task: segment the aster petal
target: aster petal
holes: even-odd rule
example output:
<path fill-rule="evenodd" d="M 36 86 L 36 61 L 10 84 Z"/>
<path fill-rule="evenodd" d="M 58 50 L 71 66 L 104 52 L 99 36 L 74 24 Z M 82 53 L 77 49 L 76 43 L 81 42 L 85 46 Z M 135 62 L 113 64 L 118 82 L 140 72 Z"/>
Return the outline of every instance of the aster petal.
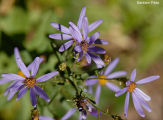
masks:
<path fill-rule="evenodd" d="M 36 107 L 37 102 L 36 95 L 34 88 L 30 88 L 30 98 L 32 106 Z"/>
<path fill-rule="evenodd" d="M 146 94 L 141 90 L 139 88 L 135 88 L 135 90 L 134 90 L 137 95 L 142 97 L 145 101 L 150 101 L 151 99 L 151 97 Z"/>
<path fill-rule="evenodd" d="M 116 78 L 124 76 L 126 76 L 127 72 L 125 71 L 117 71 L 119 72 L 115 72 L 113 73 L 108 75 L 107 78 L 109 79 Z"/>
<path fill-rule="evenodd" d="M 81 29 L 83 20 L 84 15 L 85 17 L 86 7 L 83 7 L 80 14 L 77 25 L 79 29 Z"/>
<path fill-rule="evenodd" d="M 46 101 L 49 102 L 50 100 L 48 96 L 41 88 L 36 85 L 34 86 L 36 94 L 38 95 Z"/>
<path fill-rule="evenodd" d="M 83 30 L 83 35 L 85 41 L 87 39 L 89 30 L 88 29 L 88 21 L 87 17 L 84 17 L 83 20 L 83 26 L 82 24 Z"/>
<path fill-rule="evenodd" d="M 100 20 L 98 20 L 89 25 L 89 32 L 90 32 L 97 28 L 103 21 L 101 18 Z"/>
<path fill-rule="evenodd" d="M 128 91 L 125 99 L 124 112 L 125 117 L 127 117 L 128 111 L 129 101 L 130 93 Z"/>
<path fill-rule="evenodd" d="M 145 115 L 143 111 L 140 103 L 134 92 L 132 93 L 132 97 L 134 105 L 134 106 L 136 110 L 141 117 L 145 117 Z"/>
<path fill-rule="evenodd" d="M 98 85 L 96 89 L 96 92 L 95 101 L 97 105 L 99 104 L 99 100 L 101 91 L 101 85 Z"/>
<path fill-rule="evenodd" d="M 70 28 L 69 28 L 74 39 L 78 41 L 80 43 L 82 41 L 82 37 L 81 33 L 79 29 L 74 23 L 70 22 L 69 21 Z"/>
<path fill-rule="evenodd" d="M 67 40 L 72 39 L 72 36 L 66 34 L 60 33 L 54 33 L 56 34 L 51 34 L 50 33 L 49 38 L 60 40 Z"/>
<path fill-rule="evenodd" d="M 21 84 L 18 83 L 16 84 L 14 85 L 16 86 L 14 86 L 9 89 L 8 90 L 8 94 L 7 101 L 11 100 L 13 97 L 17 92 L 21 86 L 24 86 L 20 83 Z M 5 93 L 4 92 L 4 94 L 5 94 Z"/>
<path fill-rule="evenodd" d="M 38 71 L 40 63 L 40 58 L 38 57 L 36 57 L 33 63 L 33 65 L 31 69 L 31 76 L 34 77 Z"/>
<path fill-rule="evenodd" d="M 21 82 L 18 81 L 13 82 L 6 90 L 5 89 L 4 96 L 5 96 L 9 93 L 11 88 L 16 88 L 17 84 Z"/>
<path fill-rule="evenodd" d="M 23 88 L 19 91 L 19 92 L 17 96 L 17 99 L 15 100 L 19 100 L 22 96 L 23 97 L 26 92 L 27 92 L 28 88 L 29 87 L 25 87 Z"/>
<path fill-rule="evenodd" d="M 134 91 L 136 96 L 138 99 L 140 103 L 148 112 L 152 112 L 152 110 L 142 97 L 140 96 Z"/>
<path fill-rule="evenodd" d="M 76 108 L 74 108 L 70 110 L 60 119 L 62 120 L 66 120 L 72 116 L 76 110 Z"/>
<path fill-rule="evenodd" d="M 23 62 L 20 57 L 18 48 L 16 48 L 18 47 L 14 48 L 14 52 L 15 58 L 17 65 L 21 71 L 25 76 L 29 78 L 30 76 L 30 74 L 27 68 Z"/>
<path fill-rule="evenodd" d="M 92 79 L 90 80 L 86 80 L 85 83 L 86 86 L 91 86 L 97 83 L 99 81 L 96 79 Z"/>
<path fill-rule="evenodd" d="M 92 63 L 91 62 L 91 58 L 89 54 L 87 53 L 85 53 L 85 57 L 87 60 L 88 64 Z"/>
<path fill-rule="evenodd" d="M 43 82 L 52 78 L 53 77 L 59 73 L 57 72 L 50 72 L 52 73 L 48 73 L 36 79 L 37 82 Z"/>
<path fill-rule="evenodd" d="M 98 32 L 94 33 L 94 34 L 90 36 L 89 41 L 89 45 L 94 44 L 95 41 L 99 38 L 100 34 L 101 33 Z"/>
<path fill-rule="evenodd" d="M 93 52 L 99 54 L 105 54 L 106 53 L 105 49 L 104 49 L 100 47 L 94 46 L 90 46 L 88 49 L 89 52 Z"/>
<path fill-rule="evenodd" d="M 130 78 L 132 82 L 135 80 L 136 76 L 136 69 L 134 69 L 131 74 L 131 77 Z"/>
<path fill-rule="evenodd" d="M 113 84 L 114 83 L 107 82 L 106 85 L 109 89 L 115 92 L 118 92 L 120 89 L 117 85 Z"/>
<path fill-rule="evenodd" d="M 142 84 L 146 83 L 151 82 L 160 78 L 160 76 L 149 76 L 151 77 L 147 77 L 136 82 L 136 84 Z"/>
<path fill-rule="evenodd" d="M 78 63 L 82 58 L 83 56 L 83 54 L 82 50 L 79 54 L 79 56 L 77 60 Z"/>
<path fill-rule="evenodd" d="M 52 21 L 51 25 L 58 30 L 64 33 L 69 34 L 70 34 L 70 32 L 68 28 L 63 25 L 53 22 Z"/>
<path fill-rule="evenodd" d="M 55 119 L 45 116 L 39 116 L 39 120 L 55 120 Z"/>
<path fill-rule="evenodd" d="M 71 40 L 65 43 L 59 48 L 59 52 L 62 52 L 66 50 L 71 46 L 72 46 L 73 42 L 73 40 Z"/>
<path fill-rule="evenodd" d="M 127 87 L 124 88 L 116 92 L 115 96 L 117 97 L 125 93 L 128 89 Z"/>
<path fill-rule="evenodd" d="M 111 73 L 114 68 L 115 68 L 119 61 L 119 58 L 114 59 L 110 64 L 109 64 L 104 73 L 105 76 L 106 74 L 106 76 L 110 73 Z"/>
<path fill-rule="evenodd" d="M 35 61 L 34 61 L 28 65 L 27 68 L 30 72 L 31 71 L 34 65 L 32 64 L 35 64 Z M 42 63 L 44 59 L 40 57 L 39 60 L 39 64 L 41 64 Z"/>
<path fill-rule="evenodd" d="M 77 52 L 81 52 L 82 50 L 81 46 L 80 45 L 76 45 L 74 48 L 75 51 Z"/>
<path fill-rule="evenodd" d="M 109 43 L 110 42 L 103 40 L 99 39 L 95 39 L 97 40 L 93 43 L 98 44 L 100 44 L 105 45 Z"/>
<path fill-rule="evenodd" d="M 98 55 L 95 55 L 91 53 L 88 53 L 91 57 L 94 62 L 98 65 L 104 66 L 105 64 L 104 63 Z"/>
<path fill-rule="evenodd" d="M 10 73 L 6 73 L 1 75 L 4 79 L 12 80 L 16 80 L 14 81 L 18 80 L 22 81 L 26 79 L 25 78 L 16 74 Z"/>
<path fill-rule="evenodd" d="M 6 78 L 1 78 L 0 81 L 0 85 L 3 84 L 10 82 L 12 80 L 10 80 Z"/>

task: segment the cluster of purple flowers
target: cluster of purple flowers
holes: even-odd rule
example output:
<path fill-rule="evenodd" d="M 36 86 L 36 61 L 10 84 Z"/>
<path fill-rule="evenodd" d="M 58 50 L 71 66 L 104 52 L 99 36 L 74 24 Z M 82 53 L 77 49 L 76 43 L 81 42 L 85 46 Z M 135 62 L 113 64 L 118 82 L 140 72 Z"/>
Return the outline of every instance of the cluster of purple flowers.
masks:
<path fill-rule="evenodd" d="M 59 52 L 63 52 L 72 46 L 75 54 L 74 54 L 77 58 L 78 63 L 84 56 L 86 59 L 88 64 L 91 64 L 92 59 L 96 64 L 98 69 L 106 66 L 105 71 L 101 70 L 97 75 L 90 76 L 85 82 L 86 87 L 88 85 L 89 93 L 93 94 L 93 85 L 97 84 L 97 87 L 95 95 L 95 101 L 97 106 L 99 103 L 100 95 L 101 91 L 101 87 L 105 85 L 111 90 L 115 93 L 116 98 L 117 97 L 127 92 L 124 109 L 124 114 L 126 118 L 127 116 L 129 103 L 129 99 L 130 93 L 132 93 L 132 97 L 135 108 L 138 113 L 141 117 L 145 117 L 142 107 L 146 109 L 149 113 L 152 111 L 146 102 L 151 100 L 151 98 L 137 87 L 137 85 L 147 83 L 159 79 L 160 76 L 151 76 L 138 81 L 134 83 L 136 76 L 136 69 L 134 69 L 132 73 L 129 81 L 125 82 L 126 85 L 127 86 L 121 89 L 116 85 L 109 80 L 111 80 L 126 76 L 128 72 L 124 71 L 112 72 L 118 63 L 119 62 L 119 58 L 114 59 L 107 67 L 101 58 L 99 54 L 104 54 L 107 52 L 102 48 L 95 45 L 100 44 L 105 45 L 109 42 L 99 39 L 100 32 L 96 32 L 89 37 L 89 33 L 95 29 L 104 21 L 98 20 L 89 25 L 88 20 L 89 19 L 85 16 L 86 8 L 87 7 L 83 7 L 80 14 L 78 21 L 76 26 L 73 22 L 69 22 L 69 27 L 66 27 L 57 23 L 51 23 L 52 26 L 62 32 L 60 33 L 50 34 L 49 37 L 53 39 L 60 40 L 65 40 L 66 42 L 59 47 Z M 14 50 L 15 59 L 18 67 L 20 71 L 16 74 L 12 73 L 5 73 L 1 75 L 0 84 L 4 84 L 9 82 L 13 82 L 6 90 L 4 94 L 5 96 L 8 95 L 7 100 L 12 99 L 17 92 L 17 100 L 24 96 L 28 89 L 30 90 L 30 98 L 32 106 L 36 108 L 37 102 L 37 95 L 49 103 L 50 99 L 43 89 L 39 87 L 37 83 L 46 81 L 50 79 L 60 72 L 51 72 L 42 76 L 37 78 L 35 77 L 39 69 L 40 64 L 42 63 L 43 59 L 37 56 L 32 63 L 27 66 L 24 64 L 20 56 L 17 46 Z M 77 108 L 73 108 L 68 111 L 60 120 L 66 120 L 69 118 L 78 110 L 80 113 L 79 119 L 84 120 L 87 118 L 87 112 L 96 117 L 101 114 L 88 102 L 86 98 L 80 98 L 76 103 Z M 53 120 L 55 119 L 44 116 L 40 116 L 39 119 L 42 120 Z"/>

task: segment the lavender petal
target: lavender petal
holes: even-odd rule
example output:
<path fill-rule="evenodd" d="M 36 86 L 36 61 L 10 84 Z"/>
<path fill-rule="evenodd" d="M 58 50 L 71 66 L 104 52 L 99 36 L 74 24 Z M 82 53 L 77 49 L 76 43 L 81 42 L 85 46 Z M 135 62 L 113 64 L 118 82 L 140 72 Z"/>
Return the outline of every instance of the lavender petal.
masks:
<path fill-rule="evenodd" d="M 130 78 L 132 82 L 135 80 L 136 76 L 136 69 L 134 69 L 131 74 L 131 77 Z"/>
<path fill-rule="evenodd" d="M 83 30 L 83 37 L 85 41 L 87 39 L 89 30 L 88 29 L 88 21 L 87 17 L 84 17 L 83 20 L 83 26 L 82 24 Z"/>
<path fill-rule="evenodd" d="M 27 92 L 28 88 L 29 87 L 25 87 L 23 88 L 19 91 L 19 92 L 17 96 L 17 99 L 15 100 L 19 100 L 22 96 L 23 97 L 26 92 Z"/>
<path fill-rule="evenodd" d="M 55 120 L 55 119 L 45 116 L 39 116 L 39 120 Z"/>
<path fill-rule="evenodd" d="M 100 47 L 94 46 L 90 46 L 88 49 L 89 52 L 93 52 L 99 54 L 105 54 L 106 53 L 105 49 L 104 49 Z"/>
<path fill-rule="evenodd" d="M 99 104 L 99 100 L 101 91 L 101 85 L 98 85 L 96 89 L 96 92 L 95 101 L 97 105 Z"/>
<path fill-rule="evenodd" d="M 80 43 L 82 40 L 82 36 L 79 29 L 74 23 L 70 22 L 69 21 L 70 28 L 69 28 L 72 35 L 74 39 L 78 41 Z"/>
<path fill-rule="evenodd" d="M 38 57 L 36 57 L 33 63 L 33 65 L 31 69 L 31 76 L 34 77 L 38 71 L 40 63 L 40 58 Z"/>
<path fill-rule="evenodd" d="M 140 103 L 134 92 L 132 93 L 132 97 L 134 105 L 134 106 L 136 110 L 141 117 L 145 117 L 145 115 L 143 111 Z"/>
<path fill-rule="evenodd" d="M 78 63 L 82 58 L 83 56 L 83 54 L 82 50 L 79 54 L 79 56 L 77 60 Z"/>
<path fill-rule="evenodd" d="M 98 55 L 95 55 L 91 53 L 88 53 L 91 57 L 94 62 L 98 65 L 104 66 L 105 64 L 104 63 Z"/>
<path fill-rule="evenodd" d="M 83 20 L 84 15 L 85 17 L 86 7 L 83 7 L 80 14 L 77 25 L 79 29 L 81 29 Z"/>
<path fill-rule="evenodd" d="M 89 54 L 87 53 L 85 53 L 85 57 L 87 60 L 88 64 L 92 63 L 91 62 L 91 58 Z"/>
<path fill-rule="evenodd" d="M 16 74 L 10 73 L 6 73 L 1 75 L 4 79 L 12 80 L 16 80 L 14 81 L 18 80 L 22 81 L 26 79 L 25 78 Z"/>
<path fill-rule="evenodd" d="M 109 43 L 109 42 L 104 40 L 98 39 L 94 42 L 96 44 L 100 44 L 105 45 Z"/>
<path fill-rule="evenodd" d="M 97 28 L 103 21 L 101 18 L 100 20 L 98 20 L 89 25 L 89 32 L 90 32 Z"/>
<path fill-rule="evenodd" d="M 30 98 L 32 106 L 36 107 L 37 101 L 35 92 L 34 88 L 30 88 Z"/>
<path fill-rule="evenodd" d="M 59 73 L 57 72 L 50 72 L 52 73 L 48 73 L 36 79 L 37 82 L 43 82 L 52 78 L 53 77 Z"/>
<path fill-rule="evenodd" d="M 110 79 L 116 78 L 124 76 L 128 75 L 127 74 L 127 72 L 125 71 L 117 71 L 119 72 L 115 72 L 113 73 L 108 75 L 107 78 Z"/>
<path fill-rule="evenodd" d="M 124 112 L 125 117 L 127 117 L 128 111 L 129 101 L 130 93 L 128 91 L 125 99 Z"/>
<path fill-rule="evenodd" d="M 110 73 L 111 73 L 114 68 L 115 68 L 119 61 L 119 58 L 114 59 L 110 64 L 109 64 L 104 73 L 105 76 L 106 74 L 106 76 Z"/>
<path fill-rule="evenodd" d="M 27 68 L 21 59 L 19 55 L 19 51 L 18 48 L 14 48 L 14 52 L 15 58 L 17 65 L 24 75 L 29 78 L 30 76 L 30 74 Z"/>
<path fill-rule="evenodd" d="M 6 78 L 1 78 L 0 81 L 0 85 L 3 84 L 10 82 L 12 80 L 10 80 Z"/>
<path fill-rule="evenodd" d="M 160 78 L 160 76 L 149 76 L 151 77 L 147 77 L 136 82 L 136 84 L 142 84 L 146 83 L 151 82 Z"/>
<path fill-rule="evenodd" d="M 65 43 L 59 48 L 59 52 L 62 52 L 66 50 L 73 44 L 73 40 L 71 40 Z"/>
<path fill-rule="evenodd" d="M 33 64 L 36 64 L 34 62 L 36 61 L 34 61 L 28 65 L 27 68 L 30 72 L 31 71 L 33 67 Z M 41 64 L 42 63 L 44 59 L 40 57 L 39 60 L 39 64 Z"/>
<path fill-rule="evenodd" d="M 70 34 L 70 32 L 68 28 L 60 24 L 53 22 L 52 21 L 51 25 L 58 30 L 64 33 L 69 34 Z"/>
<path fill-rule="evenodd" d="M 99 38 L 100 34 L 101 33 L 98 32 L 94 33 L 94 34 L 90 36 L 89 41 L 89 45 L 94 44 L 95 41 Z"/>
<path fill-rule="evenodd" d="M 82 50 L 81 46 L 80 45 L 76 45 L 74 48 L 75 51 L 77 52 L 81 52 Z"/>
<path fill-rule="evenodd" d="M 92 79 L 90 80 L 86 80 L 85 83 L 86 86 L 91 86 L 97 83 L 99 81 L 96 79 Z"/>
<path fill-rule="evenodd" d="M 66 120 L 72 116 L 76 110 L 76 108 L 74 108 L 70 110 L 60 119 L 62 120 Z"/>
<path fill-rule="evenodd" d="M 49 102 L 50 100 L 48 96 L 41 88 L 36 85 L 35 84 L 35 88 L 34 86 L 36 94 L 38 95 L 46 101 Z"/>
<path fill-rule="evenodd" d="M 128 89 L 126 86 L 125 88 L 121 89 L 120 90 L 116 92 L 115 96 L 117 97 L 125 93 Z"/>
<path fill-rule="evenodd" d="M 152 112 L 152 110 L 149 106 L 141 96 L 137 95 L 138 94 L 134 91 L 135 94 L 139 101 L 143 108 L 144 107 L 148 112 Z"/>
<path fill-rule="evenodd" d="M 60 33 L 56 33 L 54 34 L 50 34 L 49 37 L 50 38 L 58 40 L 68 40 L 72 39 L 72 36 L 66 34 Z"/>
<path fill-rule="evenodd" d="M 108 82 L 107 81 L 106 85 L 109 89 L 115 92 L 117 92 L 121 89 L 119 87 L 112 83 Z"/>
<path fill-rule="evenodd" d="M 145 101 L 150 101 L 151 99 L 151 97 L 146 94 L 141 90 L 139 88 L 135 88 L 135 90 L 134 90 L 137 95 L 142 97 Z"/>

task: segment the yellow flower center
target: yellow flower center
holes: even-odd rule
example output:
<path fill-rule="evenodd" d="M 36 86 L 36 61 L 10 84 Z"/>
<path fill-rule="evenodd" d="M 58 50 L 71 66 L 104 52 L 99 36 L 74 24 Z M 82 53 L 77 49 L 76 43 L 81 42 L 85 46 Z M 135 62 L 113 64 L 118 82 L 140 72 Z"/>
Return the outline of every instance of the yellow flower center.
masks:
<path fill-rule="evenodd" d="M 133 92 L 136 87 L 136 85 L 133 81 L 132 84 L 131 82 L 128 88 L 128 91 L 131 92 Z"/>
<path fill-rule="evenodd" d="M 26 81 L 25 79 L 24 84 L 29 88 L 30 88 L 34 87 L 36 83 L 36 79 L 34 78 L 26 78 Z"/>
<path fill-rule="evenodd" d="M 17 74 L 25 78 L 27 77 L 20 71 L 19 70 Z"/>
<path fill-rule="evenodd" d="M 107 80 L 105 80 L 107 77 L 107 76 L 102 75 L 100 76 L 99 77 L 99 81 L 98 79 L 99 84 L 104 85 L 107 83 Z M 102 80 L 103 78 L 104 80 Z"/>
<path fill-rule="evenodd" d="M 28 78 L 20 71 L 19 70 L 17 74 L 25 78 L 26 78 L 24 82 L 25 85 L 29 88 L 31 88 L 35 86 L 36 84 L 36 79 L 34 78 Z"/>

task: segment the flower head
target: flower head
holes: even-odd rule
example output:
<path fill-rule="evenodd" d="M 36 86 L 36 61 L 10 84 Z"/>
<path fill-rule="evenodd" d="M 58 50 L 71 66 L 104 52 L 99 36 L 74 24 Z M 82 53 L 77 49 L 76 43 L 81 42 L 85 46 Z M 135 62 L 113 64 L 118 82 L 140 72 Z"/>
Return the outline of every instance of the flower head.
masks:
<path fill-rule="evenodd" d="M 87 78 L 91 80 L 87 80 L 85 84 L 88 86 L 89 86 L 90 92 L 91 94 L 92 92 L 92 86 L 97 83 L 98 83 L 96 90 L 96 95 L 95 100 L 97 105 L 99 102 L 99 101 L 101 90 L 101 86 L 102 86 L 106 85 L 109 89 L 115 92 L 117 92 L 119 89 L 119 87 L 105 79 L 112 79 L 124 76 L 128 73 L 125 71 L 120 71 L 112 73 L 111 73 L 118 63 L 119 62 L 119 58 L 117 58 L 114 60 L 109 64 L 104 72 L 103 71 L 99 74 L 101 75 L 95 76 L 89 76 L 91 77 Z"/>
<path fill-rule="evenodd" d="M 130 92 L 132 95 L 132 97 L 135 108 L 138 113 L 141 117 L 145 117 L 145 115 L 143 111 L 142 107 L 146 109 L 149 112 L 153 111 L 151 109 L 146 102 L 146 101 L 150 101 L 151 99 L 150 97 L 141 90 L 138 87 L 137 89 L 137 85 L 147 83 L 153 81 L 157 79 L 159 79 L 160 76 L 152 76 L 142 79 L 138 81 L 134 82 L 136 77 L 136 69 L 134 69 L 131 74 L 130 81 L 127 81 L 126 83 L 126 87 L 118 91 L 117 92 L 115 95 L 117 97 L 125 93 L 126 92 L 127 92 L 126 99 L 125 98 L 124 113 L 125 117 L 127 117 L 128 110 L 129 100 Z"/>
<path fill-rule="evenodd" d="M 81 42 L 81 38 L 82 38 L 81 34 L 78 33 L 81 33 L 81 30 L 85 24 L 83 24 L 83 18 L 85 17 L 86 7 L 83 7 L 80 14 L 77 24 L 77 26 L 75 25 L 75 27 L 72 27 L 74 24 L 75 23 L 69 22 L 70 27 L 69 28 L 64 26 L 65 25 L 61 25 L 57 23 L 52 22 L 51 25 L 58 30 L 62 32 L 63 33 L 59 33 L 51 34 L 48 36 L 53 39 L 62 40 L 69 40 L 63 44 L 59 49 L 60 52 L 62 52 L 66 50 L 70 47 L 71 47 L 73 43 L 80 42 Z M 98 20 L 92 23 L 93 24 L 88 25 L 88 30 L 86 31 L 83 30 L 83 37 L 86 37 L 86 34 L 92 31 L 98 27 L 103 21 L 104 20 Z M 102 42 L 106 43 L 106 41 L 102 41 Z M 99 41 L 99 43 L 100 45 L 101 41 Z M 75 32 L 73 29 L 75 28 Z"/>
<path fill-rule="evenodd" d="M 9 94 L 8 95 L 8 100 L 10 100 L 19 90 L 19 93 L 17 95 L 17 100 L 24 96 L 28 89 L 30 89 L 30 96 L 31 102 L 33 106 L 36 106 L 36 95 L 40 96 L 42 98 L 48 102 L 49 102 L 49 98 L 47 94 L 38 86 L 37 85 L 38 82 L 43 82 L 47 80 L 48 80 L 57 74 L 59 73 L 57 72 L 52 72 L 44 75 L 38 78 L 35 78 L 36 73 L 37 74 L 39 67 L 39 66 L 42 61 L 42 59 L 38 57 L 36 57 L 32 63 L 27 67 L 26 67 L 21 58 L 19 52 L 18 48 L 15 48 L 14 51 L 16 61 L 18 68 L 19 66 L 20 71 L 17 73 L 19 74 L 7 73 L 0 75 L 3 77 L 0 80 L 0 84 L 3 84 L 12 81 L 14 81 L 7 89 L 4 94 L 5 95 Z"/>

